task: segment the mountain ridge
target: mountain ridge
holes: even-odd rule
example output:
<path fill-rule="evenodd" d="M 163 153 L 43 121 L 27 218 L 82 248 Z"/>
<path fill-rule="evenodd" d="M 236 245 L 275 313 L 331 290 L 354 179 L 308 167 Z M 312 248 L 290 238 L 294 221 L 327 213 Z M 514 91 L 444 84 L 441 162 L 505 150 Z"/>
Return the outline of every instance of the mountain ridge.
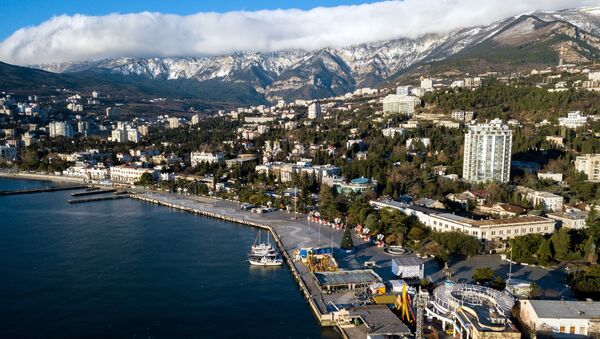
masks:
<path fill-rule="evenodd" d="M 93 61 L 33 66 L 48 71 L 65 74 L 77 74 L 93 72 L 134 76 L 160 81 L 193 80 L 201 83 L 209 81 L 214 85 L 245 87 L 247 92 L 255 92 L 266 100 L 273 102 L 279 99 L 292 100 L 298 98 L 311 99 L 339 95 L 361 87 L 376 87 L 392 80 L 400 74 L 419 66 L 459 59 L 488 59 L 493 62 L 520 63 L 537 63 L 550 64 L 557 61 L 557 53 L 574 62 L 583 62 L 597 59 L 600 51 L 600 6 L 549 12 L 537 12 L 524 14 L 481 26 L 467 27 L 444 34 L 426 34 L 416 39 L 403 38 L 361 44 L 340 48 L 325 48 L 314 51 L 292 50 L 265 53 L 257 52 L 239 52 L 228 55 L 210 57 L 116 58 Z M 498 57 L 492 57 L 488 51 L 493 51 Z"/>

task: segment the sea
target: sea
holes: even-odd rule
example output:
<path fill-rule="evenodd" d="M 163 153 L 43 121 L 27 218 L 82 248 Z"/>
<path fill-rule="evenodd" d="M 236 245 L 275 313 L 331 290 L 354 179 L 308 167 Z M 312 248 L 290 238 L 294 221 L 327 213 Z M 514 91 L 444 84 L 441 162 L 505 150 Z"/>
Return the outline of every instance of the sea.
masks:
<path fill-rule="evenodd" d="M 6 196 L 0 196 L 0 338 L 339 338 L 334 330 L 321 328 L 313 316 L 287 266 L 262 268 L 250 266 L 246 260 L 246 254 L 258 231 L 247 226 L 225 222 L 128 199 L 76 204 L 69 204 L 71 190 L 54 192 Z M 0 190 L 49 187 L 50 182 L 0 178 Z"/>

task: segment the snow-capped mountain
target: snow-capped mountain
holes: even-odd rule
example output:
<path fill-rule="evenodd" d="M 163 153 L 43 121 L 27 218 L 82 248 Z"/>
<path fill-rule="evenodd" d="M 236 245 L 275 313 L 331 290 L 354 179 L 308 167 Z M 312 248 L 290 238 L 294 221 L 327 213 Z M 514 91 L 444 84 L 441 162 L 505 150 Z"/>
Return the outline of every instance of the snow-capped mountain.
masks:
<path fill-rule="evenodd" d="M 171 80 L 176 79 L 192 79 L 202 82 L 210 80 L 250 87 L 268 100 L 301 98 L 316 98 L 345 93 L 359 87 L 376 86 L 415 65 L 441 60 L 474 50 L 479 46 L 496 49 L 500 46 L 512 46 L 519 43 L 535 43 L 546 36 L 559 37 L 551 42 L 546 51 L 553 52 L 570 46 L 579 57 L 574 60 L 581 61 L 594 57 L 600 32 L 600 7 L 563 10 L 554 12 L 539 12 L 510 18 L 484 26 L 470 27 L 454 31 L 444 35 L 428 34 L 415 39 L 400 39 L 356 45 L 343 48 L 328 48 L 316 51 L 291 50 L 269 53 L 241 52 L 223 56 L 211 57 L 150 58 L 120 58 L 74 63 L 39 65 L 34 67 L 53 72 L 64 73 L 87 71 L 96 71 L 141 76 L 153 79 Z M 578 38 L 585 42 L 585 47 L 576 46 Z M 569 40 L 569 44 L 564 43 L 558 44 L 558 40 Z"/>

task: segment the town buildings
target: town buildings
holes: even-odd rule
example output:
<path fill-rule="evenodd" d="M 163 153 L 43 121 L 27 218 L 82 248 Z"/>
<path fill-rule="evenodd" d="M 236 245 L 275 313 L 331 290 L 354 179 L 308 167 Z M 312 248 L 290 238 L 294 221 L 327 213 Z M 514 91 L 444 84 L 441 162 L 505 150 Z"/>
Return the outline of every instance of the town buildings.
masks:
<path fill-rule="evenodd" d="M 56 137 L 61 136 L 68 138 L 73 138 L 74 136 L 74 132 L 73 128 L 70 123 L 69 123 L 65 121 L 61 121 L 57 122 L 52 122 L 48 125 L 48 129 L 49 135 L 52 138 Z"/>
<path fill-rule="evenodd" d="M 224 155 L 222 152 L 216 153 L 207 152 L 201 151 L 203 152 L 191 152 L 190 157 L 190 162 L 192 167 L 198 166 L 201 163 L 214 164 L 224 160 Z"/>
<path fill-rule="evenodd" d="M 383 98 L 382 102 L 383 104 L 383 112 L 386 113 L 414 115 L 416 105 L 421 101 L 418 97 L 392 94 Z"/>
<path fill-rule="evenodd" d="M 575 162 L 575 167 L 576 171 L 584 173 L 588 178 L 589 181 L 596 182 L 600 182 L 600 154 L 585 154 L 587 155 L 577 156 Z"/>
<path fill-rule="evenodd" d="M 586 116 L 582 116 L 580 111 L 575 111 L 573 112 L 568 112 L 568 113 L 567 117 L 562 117 L 558 118 L 559 126 L 563 126 L 569 128 L 573 128 L 573 129 L 582 127 L 586 125 L 588 117 Z"/>
<path fill-rule="evenodd" d="M 512 144 L 512 131 L 497 118 L 488 123 L 470 125 L 468 131 L 465 135 L 463 169 L 463 178 L 468 181 L 473 182 L 482 182 L 491 181 L 508 182 L 510 173 L 511 150 Z"/>

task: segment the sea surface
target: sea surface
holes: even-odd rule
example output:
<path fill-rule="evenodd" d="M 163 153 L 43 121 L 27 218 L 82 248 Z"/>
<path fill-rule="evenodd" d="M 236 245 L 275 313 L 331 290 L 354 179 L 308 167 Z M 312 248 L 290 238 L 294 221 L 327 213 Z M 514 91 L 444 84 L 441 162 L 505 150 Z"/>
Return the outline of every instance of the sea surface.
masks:
<path fill-rule="evenodd" d="M 248 227 L 207 218 L 127 199 L 69 205 L 70 191 L 0 197 L 0 338 L 301 338 L 338 337 L 332 330 L 322 330 L 311 313 L 287 267 L 269 268 L 250 267 L 245 256 L 256 235 L 256 230 Z M 48 182 L 0 178 L 0 190 L 43 187 L 50 186 Z"/>

